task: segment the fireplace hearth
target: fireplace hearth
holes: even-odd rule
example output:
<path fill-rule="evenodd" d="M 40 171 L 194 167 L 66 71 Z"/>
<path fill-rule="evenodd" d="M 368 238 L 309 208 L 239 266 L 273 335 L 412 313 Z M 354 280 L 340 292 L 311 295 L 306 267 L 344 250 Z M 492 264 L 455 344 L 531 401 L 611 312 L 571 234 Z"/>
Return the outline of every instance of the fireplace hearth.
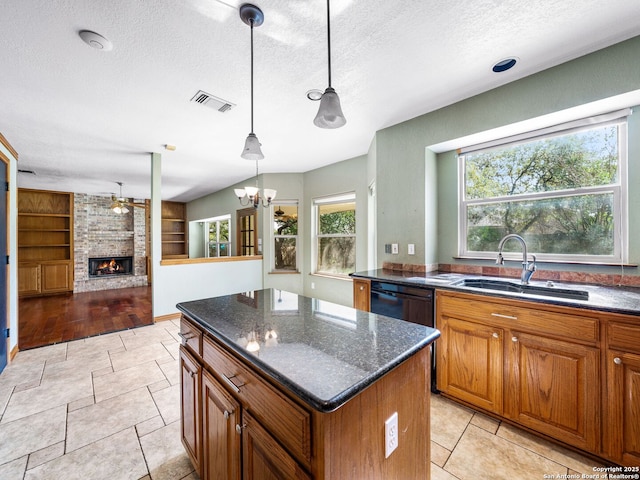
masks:
<path fill-rule="evenodd" d="M 96 257 L 88 259 L 89 275 L 91 277 L 97 277 L 108 278 L 123 275 L 133 275 L 133 256 L 121 257 L 108 257 Z"/>

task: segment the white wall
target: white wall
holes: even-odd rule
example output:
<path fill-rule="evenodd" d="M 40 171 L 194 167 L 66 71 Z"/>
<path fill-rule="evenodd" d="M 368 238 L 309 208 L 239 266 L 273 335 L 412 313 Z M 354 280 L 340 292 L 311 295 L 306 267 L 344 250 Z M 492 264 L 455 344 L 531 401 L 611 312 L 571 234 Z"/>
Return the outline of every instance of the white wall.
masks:
<path fill-rule="evenodd" d="M 263 265 L 262 259 L 233 262 L 204 263 L 175 265 L 161 265 L 161 155 L 154 152 L 151 156 L 151 225 L 152 237 L 151 248 L 153 277 L 152 286 L 152 297 L 154 318 L 177 313 L 176 303 L 258 289 L 263 289 L 262 275 Z"/>
<path fill-rule="evenodd" d="M 9 232 L 8 245 L 10 255 L 9 274 L 7 279 L 8 283 L 8 308 L 10 335 L 8 355 L 18 342 L 18 288 L 17 265 L 17 168 L 18 170 L 17 158 L 13 156 L 12 152 L 8 149 L 0 141 L 0 150 L 10 161 L 7 168 L 9 183 L 9 201 L 7 207 L 9 214 L 9 221 L 8 228 Z"/>

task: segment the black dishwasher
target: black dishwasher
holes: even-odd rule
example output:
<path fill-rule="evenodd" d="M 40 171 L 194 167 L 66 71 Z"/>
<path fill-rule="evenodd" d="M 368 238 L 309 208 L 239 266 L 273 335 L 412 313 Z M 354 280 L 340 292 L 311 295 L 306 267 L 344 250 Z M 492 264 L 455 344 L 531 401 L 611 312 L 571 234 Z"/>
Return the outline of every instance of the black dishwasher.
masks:
<path fill-rule="evenodd" d="M 434 290 L 429 288 L 416 287 L 390 282 L 373 280 L 371 284 L 371 299 L 370 312 L 435 328 L 434 317 Z M 431 347 L 431 390 L 436 393 L 435 356 L 435 342 Z"/>

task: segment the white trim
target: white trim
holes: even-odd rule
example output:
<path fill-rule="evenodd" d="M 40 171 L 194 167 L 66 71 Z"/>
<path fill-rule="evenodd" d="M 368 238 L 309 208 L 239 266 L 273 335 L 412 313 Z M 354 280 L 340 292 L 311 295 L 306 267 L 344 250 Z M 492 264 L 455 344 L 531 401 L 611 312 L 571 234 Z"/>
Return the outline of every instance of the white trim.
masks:
<path fill-rule="evenodd" d="M 542 137 L 550 137 L 556 135 L 569 133 L 573 130 L 581 130 L 590 125 L 597 126 L 604 126 L 610 122 L 612 123 L 625 122 L 627 117 L 631 115 L 633 111 L 629 108 L 616 111 L 605 114 L 589 117 L 528 132 L 466 147 L 460 148 L 458 152 L 461 155 L 471 153 L 475 153 L 500 146 L 509 145 L 527 142 L 535 138 Z"/>
<path fill-rule="evenodd" d="M 595 195 L 601 193 L 611 193 L 613 197 L 614 228 L 613 235 L 614 242 L 612 255 L 537 254 L 539 260 L 593 263 L 623 263 L 628 261 L 628 202 L 627 198 L 628 180 L 627 174 L 628 162 L 628 151 L 627 139 L 628 129 L 627 116 L 631 114 L 630 108 L 607 114 L 580 120 L 499 140 L 461 149 L 467 154 L 479 152 L 501 146 L 522 144 L 540 137 L 545 138 L 586 130 L 590 127 L 604 127 L 608 125 L 618 124 L 618 142 L 619 162 L 616 182 L 611 184 L 570 189 L 530 193 L 469 200 L 465 198 L 465 181 L 466 177 L 464 153 L 458 156 L 458 196 L 459 200 L 458 217 L 458 256 L 468 258 L 484 258 L 496 252 L 471 251 L 467 250 L 468 208 L 477 205 L 485 205 L 532 200 L 547 200 L 585 195 Z M 505 259 L 510 259 L 506 254 Z"/>

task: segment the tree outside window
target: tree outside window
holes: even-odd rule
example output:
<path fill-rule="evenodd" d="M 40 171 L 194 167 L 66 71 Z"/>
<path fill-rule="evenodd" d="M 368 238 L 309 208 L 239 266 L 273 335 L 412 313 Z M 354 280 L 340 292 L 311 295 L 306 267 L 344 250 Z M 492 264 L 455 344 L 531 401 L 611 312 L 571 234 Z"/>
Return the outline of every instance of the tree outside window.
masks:
<path fill-rule="evenodd" d="M 316 264 L 315 273 L 343 276 L 355 271 L 356 235 L 355 204 L 355 194 L 349 194 L 343 196 L 318 200 L 314 202 L 316 211 L 317 231 L 315 248 L 316 252 Z"/>
<path fill-rule="evenodd" d="M 206 247 L 207 257 L 223 257 L 231 255 L 230 226 L 230 216 L 227 216 L 220 219 L 205 222 L 206 241 L 207 243 Z"/>
<path fill-rule="evenodd" d="M 297 264 L 298 215 L 298 207 L 297 203 L 283 203 L 273 207 L 274 261 L 274 271 L 298 271 Z"/>
<path fill-rule="evenodd" d="M 461 156 L 461 177 L 463 197 L 461 203 L 461 254 L 467 256 L 482 256 L 481 252 L 496 252 L 500 239 L 507 234 L 514 233 L 522 236 L 527 242 L 530 252 L 535 252 L 539 259 L 558 260 L 610 261 L 622 259 L 620 240 L 622 232 L 621 212 L 624 189 L 623 177 L 626 146 L 626 121 L 619 121 L 557 133 L 553 136 L 531 139 Z M 520 247 L 514 242 L 505 244 L 505 251 L 516 250 Z"/>

